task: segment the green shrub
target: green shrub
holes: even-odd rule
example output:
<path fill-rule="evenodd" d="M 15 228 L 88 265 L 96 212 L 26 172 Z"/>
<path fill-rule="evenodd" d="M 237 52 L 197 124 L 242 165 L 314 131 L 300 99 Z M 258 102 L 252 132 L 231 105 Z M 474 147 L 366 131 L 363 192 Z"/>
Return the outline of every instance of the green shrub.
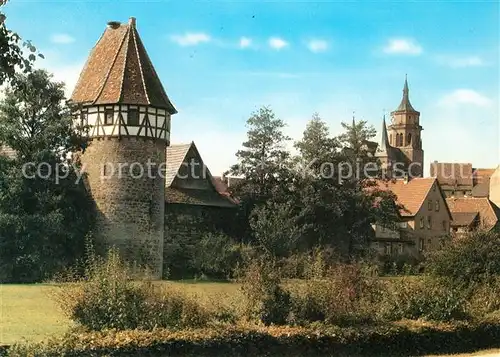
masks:
<path fill-rule="evenodd" d="M 469 313 L 476 318 L 481 318 L 491 314 L 500 312 L 500 277 L 496 277 L 495 279 L 486 283 L 478 284 L 470 288 L 470 292 L 468 306 Z"/>
<path fill-rule="evenodd" d="M 300 287 L 295 292 L 292 313 L 293 321 L 300 324 L 317 321 L 323 321 L 330 324 L 346 324 L 370 321 L 377 310 L 377 305 L 381 298 L 381 284 L 366 266 L 361 264 L 352 264 L 346 265 L 340 264 L 330 270 L 326 278 L 310 278 Z"/>
<path fill-rule="evenodd" d="M 284 290 L 280 285 L 281 281 L 278 270 L 275 264 L 272 260 L 266 261 L 266 257 L 262 257 L 262 259 L 256 260 L 249 264 L 244 274 L 240 279 L 242 284 L 242 290 L 245 300 L 244 314 L 247 319 L 258 319 L 266 325 L 275 324 L 286 324 L 291 306 L 290 293 Z"/>
<path fill-rule="evenodd" d="M 446 321 L 467 319 L 468 315 L 466 311 L 467 306 L 466 295 L 463 291 L 448 285 L 441 281 L 429 278 L 401 278 L 387 283 L 388 287 L 380 307 L 380 314 L 383 318 L 391 320 L 408 319 L 419 319 L 441 321 Z"/>
<path fill-rule="evenodd" d="M 172 328 L 205 326 L 212 318 L 209 313 L 193 299 L 182 293 L 163 289 L 147 280 L 134 280 L 135 276 L 129 267 L 121 259 L 117 249 L 111 249 L 105 260 L 92 255 L 90 259 L 84 279 L 74 284 L 66 284 L 58 287 L 54 295 L 59 305 L 68 317 L 78 323 L 92 330 L 117 329 L 122 330 L 139 328 L 144 329 L 150 329 L 159 327 Z"/>
<path fill-rule="evenodd" d="M 208 311 L 197 302 L 195 298 L 186 295 L 178 291 L 171 291 L 163 289 L 158 289 L 155 293 L 148 296 L 145 303 L 146 307 L 145 312 L 140 322 L 137 327 L 144 329 L 150 329 L 162 327 L 167 328 L 204 327 L 209 323 L 212 317 Z"/>
<path fill-rule="evenodd" d="M 377 257 L 379 268 L 379 275 L 388 275 L 392 276 L 403 275 L 414 275 L 418 274 L 421 264 L 421 260 L 411 255 L 405 254 L 395 256 L 387 255 L 381 255 Z"/>
<path fill-rule="evenodd" d="M 474 324 L 460 323 L 444 326 L 436 324 L 414 324 L 409 326 L 401 324 L 383 324 L 374 326 L 350 328 L 320 325 L 308 327 L 276 327 L 262 328 L 253 326 L 249 327 L 202 329 L 183 331 L 173 331 L 162 329 L 151 331 L 136 330 L 71 333 L 59 338 L 54 338 L 46 342 L 30 344 L 17 344 L 11 347 L 8 353 L 9 357 L 54 356 L 77 357 L 104 356 L 230 356 L 289 356 L 293 357 L 306 356 L 325 356 L 335 354 L 335 356 L 398 356 L 463 353 L 500 346 L 500 325 L 488 322 Z"/>
<path fill-rule="evenodd" d="M 221 233 L 209 233 L 204 235 L 200 241 L 195 246 L 195 260 L 194 264 L 197 270 L 213 278 L 220 278 L 225 279 L 233 277 L 234 271 L 238 263 L 242 261 L 242 246 L 238 244 L 228 236 Z"/>
<path fill-rule="evenodd" d="M 430 275 L 449 279 L 456 285 L 469 286 L 474 283 L 481 283 L 490 281 L 500 274 L 500 240 L 500 233 L 496 232 L 488 232 L 478 231 L 469 234 L 462 238 L 455 239 L 449 244 L 442 249 L 430 254 L 427 258 L 425 270 Z"/>

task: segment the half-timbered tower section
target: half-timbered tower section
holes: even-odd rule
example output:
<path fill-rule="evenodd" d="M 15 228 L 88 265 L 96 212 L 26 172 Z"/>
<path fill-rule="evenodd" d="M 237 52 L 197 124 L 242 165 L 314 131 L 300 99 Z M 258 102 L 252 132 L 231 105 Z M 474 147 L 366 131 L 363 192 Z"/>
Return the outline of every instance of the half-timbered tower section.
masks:
<path fill-rule="evenodd" d="M 83 124 L 90 128 L 83 134 L 89 136 L 90 143 L 81 156 L 81 162 L 87 175 L 86 182 L 97 207 L 96 228 L 96 238 L 101 247 L 114 245 L 121 249 L 127 259 L 149 264 L 156 277 L 161 277 L 163 261 L 165 182 L 166 147 L 170 145 L 170 117 L 177 112 L 166 94 L 136 29 L 135 19 L 131 17 L 128 23 L 110 22 L 99 40 L 90 53 L 69 102 L 73 109 L 75 124 Z"/>

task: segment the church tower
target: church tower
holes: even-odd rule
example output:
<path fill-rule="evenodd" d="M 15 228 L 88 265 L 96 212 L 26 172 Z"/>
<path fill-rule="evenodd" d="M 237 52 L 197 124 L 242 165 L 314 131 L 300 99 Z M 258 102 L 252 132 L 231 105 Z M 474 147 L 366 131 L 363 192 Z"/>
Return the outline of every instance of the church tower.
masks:
<path fill-rule="evenodd" d="M 403 92 L 403 96 L 400 104 L 396 110 L 391 113 L 392 124 L 388 126 L 389 144 L 393 147 L 399 149 L 405 156 L 409 166 L 409 172 L 408 173 L 410 177 L 423 177 L 423 167 L 424 153 L 422 147 L 421 132 L 423 129 L 420 123 L 420 112 L 416 111 L 410 103 L 408 83 L 405 77 Z"/>
<path fill-rule="evenodd" d="M 388 137 L 385 114 L 382 121 L 382 126 L 381 137 L 380 141 L 377 146 L 376 153 L 375 151 L 375 156 L 379 159 L 383 176 L 388 176 L 389 178 L 392 174 L 391 170 L 392 166 L 393 156 L 393 151 L 390 145 Z"/>
<path fill-rule="evenodd" d="M 81 155 L 82 171 L 87 175 L 84 179 L 97 208 L 95 235 L 98 249 L 113 245 L 119 248 L 126 259 L 150 266 L 155 278 L 162 277 L 164 229 L 166 147 L 170 145 L 170 117 L 177 112 L 168 97 L 153 66 L 137 31 L 135 18 L 130 18 L 128 23 L 110 22 L 91 52 L 69 101 L 75 120 L 91 128 L 84 134 L 89 136 L 89 143 Z"/>

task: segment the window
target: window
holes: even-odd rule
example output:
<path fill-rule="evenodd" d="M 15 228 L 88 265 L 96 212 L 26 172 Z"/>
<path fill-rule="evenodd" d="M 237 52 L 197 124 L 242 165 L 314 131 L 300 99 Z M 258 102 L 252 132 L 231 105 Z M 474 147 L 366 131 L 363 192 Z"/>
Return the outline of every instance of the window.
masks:
<path fill-rule="evenodd" d="M 444 219 L 442 222 L 442 226 L 444 231 L 447 231 L 447 223 Z"/>
<path fill-rule="evenodd" d="M 398 243 L 398 250 L 399 254 L 403 254 L 404 250 L 404 246 L 403 243 Z"/>
<path fill-rule="evenodd" d="M 128 112 L 128 116 L 127 121 L 129 125 L 139 126 L 139 113 L 137 109 L 129 109 Z"/>
<path fill-rule="evenodd" d="M 408 227 L 408 223 L 406 222 L 400 222 L 400 228 L 407 228 Z"/>
<path fill-rule="evenodd" d="M 422 218 L 424 217 L 420 218 L 420 229 L 423 229 L 424 227 L 424 218 Z"/>
<path fill-rule="evenodd" d="M 428 210 L 432 210 L 433 207 L 432 200 L 429 200 L 428 203 Z"/>
<path fill-rule="evenodd" d="M 407 138 L 407 145 L 410 145 L 411 144 L 411 140 L 412 138 L 411 133 L 408 133 Z"/>
<path fill-rule="evenodd" d="M 432 228 L 432 218 L 433 217 L 429 216 L 427 218 L 427 228 L 430 229 Z"/>
<path fill-rule="evenodd" d="M 424 240 L 425 239 L 421 238 L 419 240 L 419 251 L 424 251 Z"/>
<path fill-rule="evenodd" d="M 104 123 L 105 125 L 109 125 L 113 124 L 114 120 L 113 121 L 114 114 L 113 109 L 105 109 L 105 114 Z"/>
<path fill-rule="evenodd" d="M 385 248 L 385 254 L 390 255 L 391 255 L 391 243 L 386 243 Z"/>
<path fill-rule="evenodd" d="M 382 226 L 381 227 L 381 231 L 382 233 L 386 232 L 386 227 Z"/>
<path fill-rule="evenodd" d="M 435 211 L 439 211 L 440 207 L 440 203 L 438 199 L 435 203 Z"/>

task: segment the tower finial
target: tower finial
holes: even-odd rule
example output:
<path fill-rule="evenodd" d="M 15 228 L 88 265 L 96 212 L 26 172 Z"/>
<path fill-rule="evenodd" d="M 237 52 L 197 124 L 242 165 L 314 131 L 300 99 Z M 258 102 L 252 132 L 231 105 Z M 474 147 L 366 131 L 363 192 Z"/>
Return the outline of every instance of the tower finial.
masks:
<path fill-rule="evenodd" d="M 415 112 L 415 110 L 412 106 L 409 99 L 409 90 L 407 78 L 407 76 L 405 73 L 405 80 L 403 90 L 403 96 L 400 104 L 396 110 L 396 111 L 407 112 Z"/>

